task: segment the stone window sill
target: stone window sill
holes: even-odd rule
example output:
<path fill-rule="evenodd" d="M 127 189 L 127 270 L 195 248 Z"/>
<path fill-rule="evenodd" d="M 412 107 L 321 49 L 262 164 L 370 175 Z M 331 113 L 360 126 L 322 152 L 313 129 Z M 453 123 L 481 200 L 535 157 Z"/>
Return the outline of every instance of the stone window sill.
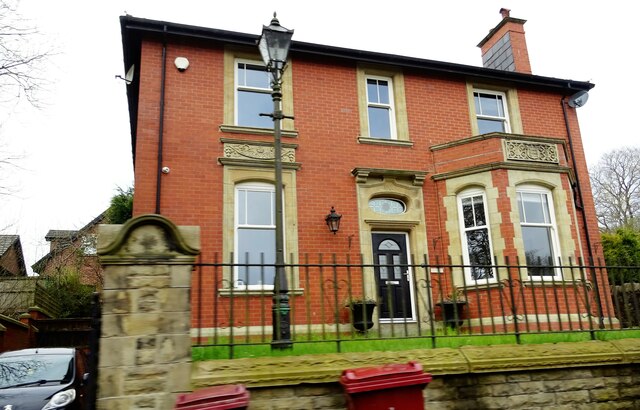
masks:
<path fill-rule="evenodd" d="M 248 290 L 239 288 L 238 289 L 224 288 L 219 288 L 218 291 L 219 295 L 223 297 L 240 297 L 244 296 L 255 297 L 259 296 L 266 297 L 273 297 L 273 289 L 252 289 Z M 300 296 L 304 294 L 304 289 L 300 288 L 290 289 L 288 293 L 290 295 Z"/>
<path fill-rule="evenodd" d="M 358 138 L 358 142 L 363 144 L 384 145 L 392 146 L 407 147 L 413 147 L 413 142 L 404 140 L 387 139 L 373 138 L 369 137 L 359 136 Z"/>
<path fill-rule="evenodd" d="M 245 134 L 264 135 L 268 135 L 273 136 L 274 132 L 272 128 L 265 128 L 251 127 L 231 125 L 227 125 L 223 124 L 219 128 L 221 132 L 236 133 Z M 298 130 L 282 130 L 282 137 L 298 138 Z"/>

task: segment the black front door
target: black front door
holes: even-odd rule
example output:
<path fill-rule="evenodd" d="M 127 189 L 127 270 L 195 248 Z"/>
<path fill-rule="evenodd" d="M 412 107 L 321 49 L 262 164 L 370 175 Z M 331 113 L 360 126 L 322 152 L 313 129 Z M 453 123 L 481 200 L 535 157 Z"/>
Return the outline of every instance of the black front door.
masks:
<path fill-rule="evenodd" d="M 408 319 L 412 318 L 410 283 L 407 252 L 407 238 L 405 234 L 385 233 L 372 233 L 372 240 L 374 263 L 374 270 L 380 303 L 379 312 L 381 319 Z"/>

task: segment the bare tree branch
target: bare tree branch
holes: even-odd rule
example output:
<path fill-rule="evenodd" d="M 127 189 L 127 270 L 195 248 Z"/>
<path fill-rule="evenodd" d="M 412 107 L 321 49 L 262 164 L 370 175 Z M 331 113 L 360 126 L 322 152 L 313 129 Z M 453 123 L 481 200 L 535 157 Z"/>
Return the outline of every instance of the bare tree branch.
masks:
<path fill-rule="evenodd" d="M 604 230 L 609 231 L 622 227 L 629 227 L 635 229 L 640 228 L 640 148 L 634 147 L 617 149 L 603 155 L 597 165 L 591 169 L 590 174 L 597 216 L 599 223 Z"/>
<path fill-rule="evenodd" d="M 51 50 L 40 50 L 38 38 L 40 34 L 36 28 L 23 19 L 17 11 L 18 0 L 0 0 L 0 102 L 4 103 L 18 99 L 24 98 L 35 107 L 39 106 L 38 93 L 47 82 L 43 72 L 43 64 L 51 55 Z"/>
<path fill-rule="evenodd" d="M 33 26 L 19 14 L 17 8 L 20 0 L 0 0 L 0 105 L 11 103 L 16 105 L 21 101 L 25 100 L 38 109 L 41 105 L 40 94 L 49 83 L 44 74 L 45 63 L 52 54 L 51 50 L 44 50 L 40 49 L 44 43 L 37 28 Z M 10 185 L 12 178 L 12 168 L 20 168 L 17 164 L 22 156 L 8 150 L 6 146 L 2 144 L 2 137 L 0 133 L 0 197 L 15 194 L 18 187 Z"/>

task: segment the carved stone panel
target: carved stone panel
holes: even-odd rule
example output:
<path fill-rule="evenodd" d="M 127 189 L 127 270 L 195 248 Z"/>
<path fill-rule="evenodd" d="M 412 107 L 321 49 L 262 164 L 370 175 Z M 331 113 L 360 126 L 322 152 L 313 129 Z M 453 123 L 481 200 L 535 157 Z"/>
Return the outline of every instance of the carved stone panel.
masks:
<path fill-rule="evenodd" d="M 224 145 L 224 158 L 248 160 L 274 160 L 274 147 L 270 145 L 255 144 L 247 143 L 234 143 L 226 142 Z M 282 162 L 295 163 L 295 148 L 282 147 Z"/>
<path fill-rule="evenodd" d="M 507 160 L 527 161 L 551 163 L 558 163 L 559 159 L 557 147 L 555 144 L 551 144 L 538 142 L 529 142 L 514 140 L 504 140 L 505 155 Z"/>

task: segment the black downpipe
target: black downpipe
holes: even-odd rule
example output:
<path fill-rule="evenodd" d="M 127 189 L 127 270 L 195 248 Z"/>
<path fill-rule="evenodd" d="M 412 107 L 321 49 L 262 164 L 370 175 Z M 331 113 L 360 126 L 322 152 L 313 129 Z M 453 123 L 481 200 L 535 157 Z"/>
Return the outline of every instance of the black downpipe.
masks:
<path fill-rule="evenodd" d="M 161 214 L 161 183 L 162 173 L 163 151 L 164 118 L 165 102 L 166 65 L 166 50 L 167 46 L 166 39 L 167 26 L 165 24 L 164 29 L 162 56 L 161 85 L 160 106 L 159 130 L 158 143 L 157 166 L 156 202 L 155 214 Z"/>
<path fill-rule="evenodd" d="M 604 319 L 601 298 L 600 299 L 599 286 L 595 268 L 593 267 L 595 263 L 592 249 L 590 236 L 581 188 L 572 140 L 572 136 L 567 113 L 566 104 L 566 96 L 561 99 L 561 104 L 563 111 L 564 118 L 571 155 L 573 169 L 574 171 L 575 183 L 573 187 L 574 191 L 574 196 L 580 204 L 576 203 L 576 208 L 580 209 L 585 232 L 586 242 L 588 253 L 589 262 L 592 270 L 591 274 L 594 286 L 595 297 L 597 305 L 599 320 L 599 327 L 604 329 Z"/>

